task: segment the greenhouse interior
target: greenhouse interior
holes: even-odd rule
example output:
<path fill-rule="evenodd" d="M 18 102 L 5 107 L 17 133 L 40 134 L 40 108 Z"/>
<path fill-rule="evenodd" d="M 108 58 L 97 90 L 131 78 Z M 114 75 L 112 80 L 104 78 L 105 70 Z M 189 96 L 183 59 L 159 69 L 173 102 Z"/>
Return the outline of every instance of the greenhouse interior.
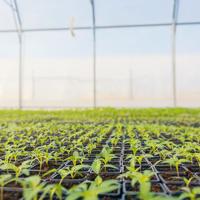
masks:
<path fill-rule="evenodd" d="M 0 0 L 0 189 L 0 200 L 195 200 L 200 199 L 200 12 L 200 0 Z"/>

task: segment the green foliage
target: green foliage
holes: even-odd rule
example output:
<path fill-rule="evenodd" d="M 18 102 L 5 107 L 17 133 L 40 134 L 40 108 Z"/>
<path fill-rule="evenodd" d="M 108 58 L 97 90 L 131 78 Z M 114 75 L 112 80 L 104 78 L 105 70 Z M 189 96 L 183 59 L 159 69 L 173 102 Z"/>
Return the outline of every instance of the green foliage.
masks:
<path fill-rule="evenodd" d="M 200 194 L 200 187 L 197 187 L 192 189 L 188 187 L 183 187 L 182 190 L 186 191 L 182 194 L 181 195 L 179 198 L 180 200 L 184 200 L 188 198 L 191 200 L 196 200 L 197 198 L 198 200 L 197 195 Z"/>
<path fill-rule="evenodd" d="M 7 184 L 13 181 L 15 179 L 13 179 L 11 174 L 3 174 L 1 175 L 0 176 L 0 188 L 1 186 L 0 193 L 0 200 L 3 200 L 3 187 Z"/>
<path fill-rule="evenodd" d="M 175 155 L 171 158 L 167 159 L 164 161 L 163 162 L 163 163 L 167 163 L 168 164 L 172 167 L 173 165 L 176 169 L 177 174 L 179 177 L 179 168 L 180 164 L 181 164 L 188 161 L 189 160 L 184 159 L 180 159 Z"/>
<path fill-rule="evenodd" d="M 75 200 L 81 198 L 85 200 L 98 200 L 98 195 L 103 194 L 114 191 L 115 190 L 119 188 L 119 185 L 117 181 L 115 180 L 109 180 L 105 181 L 99 180 L 99 176 L 97 181 L 97 179 L 94 181 L 88 183 L 86 182 L 80 184 L 72 188 L 68 191 L 69 197 L 68 195 L 67 200 Z"/>
<path fill-rule="evenodd" d="M 60 185 L 63 181 L 65 177 L 70 176 L 71 178 L 75 178 L 77 176 L 75 175 L 81 174 L 78 172 L 82 169 L 86 168 L 90 168 L 90 166 L 88 165 L 75 165 L 77 166 L 68 167 L 58 170 L 58 174 L 61 176 L 60 183 Z"/>
<path fill-rule="evenodd" d="M 71 156 L 66 159 L 72 161 L 73 165 L 74 166 L 78 165 L 77 164 L 78 161 L 81 165 L 82 163 L 85 158 L 86 157 L 80 156 L 80 155 L 78 151 L 74 151 L 72 155 L 73 156 Z"/>
<path fill-rule="evenodd" d="M 92 164 L 91 168 L 94 173 L 98 175 L 100 174 L 101 170 L 101 166 L 102 164 L 100 159 L 95 159 Z"/>
<path fill-rule="evenodd" d="M 29 161 L 26 161 L 22 162 L 22 164 L 18 166 L 15 165 L 11 163 L 8 163 L 4 162 L 1 166 L 0 164 L 0 169 L 3 170 L 11 170 L 15 172 L 15 176 L 17 180 L 18 179 L 20 175 L 24 175 L 28 176 L 29 174 L 30 167 L 32 166 L 31 163 L 31 161 L 27 160 Z"/>
<path fill-rule="evenodd" d="M 183 164 L 200 165 L 200 125 L 199 121 L 200 109 L 184 109 L 180 108 L 174 109 L 123 109 L 102 108 L 98 109 L 69 110 L 61 111 L 0 111 L 0 165 L 1 173 L 0 177 L 1 189 L 11 182 L 15 184 L 20 183 L 23 188 L 23 195 L 25 200 L 41 200 L 47 198 L 51 199 L 55 198 L 59 199 L 63 198 L 63 194 L 67 192 L 63 180 L 67 178 L 73 179 L 81 176 L 84 168 L 89 169 L 96 176 L 94 181 L 85 183 L 76 187 L 77 195 L 86 199 L 98 198 L 98 195 L 106 191 L 104 187 L 116 185 L 102 180 L 102 173 L 116 168 L 113 164 L 118 158 L 116 151 L 122 142 L 121 149 L 126 151 L 125 155 L 120 156 L 118 163 L 122 160 L 128 159 L 129 163 L 125 168 L 125 172 L 118 177 L 132 180 L 132 185 L 138 183 L 140 186 L 139 198 L 144 200 L 163 199 L 175 199 L 168 196 L 162 196 L 153 194 L 150 190 L 150 180 L 152 172 L 142 172 L 143 161 L 150 162 L 156 168 L 163 163 L 175 168 L 179 176 L 179 167 Z M 186 177 L 182 179 L 185 183 L 184 195 L 180 198 L 186 197 L 195 199 L 199 191 L 191 189 L 191 183 L 193 177 L 186 179 Z M 50 176 L 60 174 L 61 178 L 60 182 L 54 183 L 44 182 L 41 178 L 51 181 Z M 38 170 L 33 173 L 41 176 L 30 176 L 30 170 L 33 167 Z M 82 165 L 95 157 L 95 159 L 91 166 Z M 100 150 L 100 154 L 93 156 L 91 154 Z M 74 194 L 70 191 L 70 195 L 72 199 Z M 70 165 L 67 165 L 66 161 L 70 161 Z"/>
<path fill-rule="evenodd" d="M 48 196 L 46 195 L 49 195 L 49 200 L 52 200 L 56 198 L 57 199 L 62 200 L 63 194 L 63 193 L 67 193 L 67 191 L 62 185 L 58 184 L 50 184 L 48 185 L 47 185 L 44 187 L 42 195 L 41 194 L 40 200 Z"/>
<path fill-rule="evenodd" d="M 19 180 L 18 180 L 21 184 L 23 188 L 23 198 L 26 200 L 37 200 L 38 198 L 38 194 L 43 191 L 44 187 L 45 187 L 45 183 L 41 183 L 41 178 L 38 176 L 30 176 L 30 177 Z"/>
<path fill-rule="evenodd" d="M 101 162 L 103 161 L 100 159 L 95 159 L 92 164 L 91 166 L 91 170 L 96 174 L 99 175 L 103 168 L 105 170 L 109 168 L 115 169 L 119 169 L 113 165 L 109 164 L 105 164 Z"/>
<path fill-rule="evenodd" d="M 112 155 L 112 149 L 107 146 L 106 147 L 105 146 L 100 154 L 100 157 L 104 164 L 107 165 L 112 159 L 116 157 L 113 153 Z"/>

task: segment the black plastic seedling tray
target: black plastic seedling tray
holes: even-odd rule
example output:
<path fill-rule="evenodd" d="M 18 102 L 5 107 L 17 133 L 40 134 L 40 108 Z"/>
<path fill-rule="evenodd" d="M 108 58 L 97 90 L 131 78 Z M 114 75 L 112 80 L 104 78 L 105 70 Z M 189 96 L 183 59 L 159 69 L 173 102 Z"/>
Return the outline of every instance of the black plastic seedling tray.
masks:
<path fill-rule="evenodd" d="M 140 165 L 137 161 L 135 167 L 139 169 L 138 171 L 143 173 L 146 170 L 150 170 L 154 172 L 154 174 L 150 180 L 151 182 L 151 192 L 155 193 L 155 194 L 164 196 L 169 195 L 180 195 L 182 192 L 181 188 L 185 186 L 183 179 L 184 177 L 188 179 L 194 177 L 190 184 L 190 188 L 196 187 L 200 187 L 200 168 L 195 160 L 191 163 L 185 163 L 179 166 L 179 173 L 177 174 L 176 168 L 163 163 L 159 162 L 161 158 L 155 154 L 153 157 L 144 158 Z M 103 169 L 99 174 L 104 181 L 107 180 L 114 179 L 118 181 L 120 187 L 116 190 L 102 195 L 99 195 L 99 199 L 106 200 L 128 200 L 130 199 L 139 200 L 139 186 L 137 182 L 132 188 L 131 184 L 131 180 L 128 178 L 119 178 L 120 175 L 127 172 L 127 168 L 130 164 L 130 159 L 127 159 L 127 156 L 133 153 L 129 146 L 125 140 L 129 139 L 124 132 L 123 134 L 123 138 L 120 138 L 120 142 L 114 147 L 112 153 L 116 156 L 107 164 L 111 164 L 118 169 L 109 168 Z M 67 189 L 69 189 L 73 186 L 77 185 L 86 181 L 94 181 L 97 176 L 92 170 L 86 168 L 79 171 L 79 172 L 75 177 L 67 176 L 63 179 L 62 185 Z M 50 169 L 64 169 L 67 167 L 71 167 L 73 166 L 71 161 L 66 161 L 66 158 L 70 155 L 63 155 L 63 161 L 56 162 L 52 159 L 47 166 L 44 163 L 42 166 L 42 170 L 39 170 L 40 166 L 37 162 L 30 170 L 30 175 L 42 175 Z M 102 152 L 103 147 L 107 145 L 112 146 L 109 140 L 111 135 L 110 132 L 96 148 L 92 150 L 91 154 L 85 154 L 85 160 L 83 160 L 83 164 L 91 165 L 95 159 L 101 157 L 98 155 Z M 3 188 L 5 195 L 8 195 L 6 200 L 11 200 L 10 196 L 14 195 L 12 200 L 18 199 L 22 197 L 22 188 L 16 186 L 12 187 L 12 184 L 8 185 Z M 41 180 L 51 184 L 59 183 L 62 177 L 56 172 L 45 177 Z M 149 150 L 140 150 L 136 152 L 136 156 L 144 155 L 146 153 L 150 153 Z M 180 141 L 173 139 L 172 141 L 176 144 L 180 144 Z M 145 141 L 141 141 L 142 147 L 145 147 Z M 17 162 L 21 162 L 26 158 L 22 158 Z M 5 171 L 0 171 L 1 174 L 6 173 Z M 138 134 L 136 134 L 136 138 L 140 138 Z M 168 137 L 165 133 L 162 137 Z M 32 148 L 28 147 L 31 153 Z M 74 137 L 75 141 L 79 137 Z M 19 177 L 24 179 L 24 175 Z M 56 151 L 57 147 L 52 150 Z M 15 172 L 8 171 L 12 174 Z"/>
<path fill-rule="evenodd" d="M 186 185 L 183 183 L 164 183 L 166 184 L 162 184 L 164 185 L 166 190 L 168 194 L 173 195 L 180 195 L 183 191 L 184 190 L 180 189 Z M 200 183 L 191 183 L 189 186 L 190 188 L 199 187 L 200 187 Z"/>

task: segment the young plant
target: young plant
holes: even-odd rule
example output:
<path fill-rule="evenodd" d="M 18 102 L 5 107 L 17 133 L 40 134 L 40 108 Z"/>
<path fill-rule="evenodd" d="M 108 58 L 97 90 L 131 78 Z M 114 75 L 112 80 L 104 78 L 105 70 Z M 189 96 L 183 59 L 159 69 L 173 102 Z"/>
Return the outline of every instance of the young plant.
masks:
<path fill-rule="evenodd" d="M 182 163 L 188 161 L 185 159 L 180 159 L 175 155 L 171 158 L 167 159 L 164 161 L 162 162 L 165 163 L 166 163 L 170 165 L 170 167 L 174 166 L 176 170 L 178 176 L 179 178 L 179 167 Z"/>
<path fill-rule="evenodd" d="M 119 188 L 119 183 L 115 180 L 110 180 L 102 181 L 102 179 L 100 178 L 96 178 L 95 181 L 88 182 L 84 182 L 76 186 L 71 188 L 68 192 L 68 195 L 67 200 L 75 200 L 79 199 L 88 200 L 96 200 L 100 199 L 97 197 L 101 194 L 104 194 L 115 190 Z"/>
<path fill-rule="evenodd" d="M 22 151 L 14 151 L 10 149 L 11 150 L 6 151 L 5 157 L 5 161 L 7 162 L 11 162 L 12 161 L 16 162 L 18 157 L 22 155 Z"/>
<path fill-rule="evenodd" d="M 42 178 L 46 178 L 51 175 L 58 171 L 59 170 L 54 168 L 49 170 L 48 171 L 43 174 L 42 173 Z"/>
<path fill-rule="evenodd" d="M 119 137 L 113 137 L 110 139 L 110 144 L 111 142 L 112 146 L 116 146 L 119 140 Z"/>
<path fill-rule="evenodd" d="M 130 159 L 131 161 L 138 162 L 138 163 L 140 166 L 141 169 L 142 162 L 145 158 L 149 158 L 153 156 L 149 154 L 145 154 L 139 155 L 138 156 L 130 154 L 131 155 L 128 155 L 126 159 Z"/>
<path fill-rule="evenodd" d="M 162 160 L 166 160 L 167 157 L 171 156 L 172 153 L 168 150 L 164 149 L 162 151 L 161 149 L 158 153 L 159 155 Z"/>
<path fill-rule="evenodd" d="M 87 152 L 89 156 L 95 147 L 96 149 L 96 144 L 94 143 L 89 143 L 87 146 Z"/>
<path fill-rule="evenodd" d="M 81 165 L 82 163 L 85 158 L 86 157 L 81 156 L 78 151 L 74 151 L 72 155 L 66 159 L 69 160 L 73 163 L 73 166 L 76 166 L 78 161 Z"/>
<path fill-rule="evenodd" d="M 104 147 L 101 153 L 100 154 L 100 159 L 103 161 L 104 165 L 107 165 L 112 159 L 116 157 L 115 155 L 111 153 L 113 151 L 108 147 Z"/>
<path fill-rule="evenodd" d="M 138 139 L 131 138 L 130 141 L 127 142 L 129 142 L 131 147 L 130 148 L 130 149 L 132 152 L 135 157 L 137 153 L 140 149 L 141 147 L 140 141 L 136 140 Z"/>
<path fill-rule="evenodd" d="M 131 179 L 135 176 L 135 173 L 139 171 L 139 168 L 136 168 L 135 165 L 135 160 L 131 160 L 130 165 L 131 166 L 127 167 L 128 171 L 118 176 L 118 178 L 125 178 L 123 177 Z"/>
<path fill-rule="evenodd" d="M 151 192 L 151 184 L 150 180 L 151 178 L 154 174 L 154 172 L 147 170 L 145 170 L 144 173 L 137 172 L 133 173 L 132 174 L 132 178 L 131 182 L 132 188 L 138 182 L 140 186 L 139 193 L 139 198 L 142 200 L 172 200 L 177 199 L 177 198 L 166 196 L 157 195 Z"/>
<path fill-rule="evenodd" d="M 67 193 L 67 190 L 60 184 L 50 184 L 46 185 L 43 189 L 43 192 L 39 200 L 44 199 L 46 199 L 44 198 L 48 196 L 46 195 L 49 195 L 49 200 L 52 200 L 56 198 L 57 199 L 62 200 L 63 196 L 63 193 Z"/>
<path fill-rule="evenodd" d="M 99 176 L 103 168 L 106 170 L 107 168 L 118 169 L 118 168 L 113 165 L 109 164 L 105 165 L 102 163 L 101 159 L 95 159 L 92 164 L 91 166 L 91 170 L 96 174 Z"/>
<path fill-rule="evenodd" d="M 137 172 L 133 173 L 131 183 L 132 187 L 133 186 L 138 182 L 140 185 L 140 194 L 142 195 L 144 191 L 150 191 L 151 187 L 150 180 L 151 178 L 154 174 L 155 173 L 149 170 L 145 170 L 143 173 Z"/>
<path fill-rule="evenodd" d="M 43 164 L 44 162 L 48 167 L 49 160 L 53 158 L 53 155 L 52 157 L 51 153 L 41 151 L 40 149 L 35 149 L 33 153 L 32 157 L 38 161 L 39 165 L 39 171 L 41 172 Z"/>
<path fill-rule="evenodd" d="M 13 179 L 11 174 L 3 174 L 1 175 L 0 176 L 0 188 L 1 186 L 0 191 L 0 200 L 3 200 L 3 190 L 4 186 L 13 181 L 15 179 Z"/>
<path fill-rule="evenodd" d="M 69 167 L 69 166 L 63 169 L 58 170 L 58 174 L 61 176 L 60 183 L 59 181 L 60 185 L 63 181 L 65 177 L 66 178 L 67 176 L 71 176 L 72 179 L 76 177 L 78 173 L 79 174 L 80 174 L 79 171 L 84 168 L 88 168 L 91 166 L 87 165 L 77 165 L 75 166 Z"/>
<path fill-rule="evenodd" d="M 24 200 L 37 200 L 38 198 L 39 192 L 40 194 L 43 190 L 45 186 L 45 183 L 41 183 L 41 178 L 38 176 L 32 176 L 22 179 L 19 180 L 19 181 L 21 184 L 23 188 L 23 196 Z M 43 198 L 39 199 L 42 200 L 42 199 Z"/>
<path fill-rule="evenodd" d="M 183 180 L 185 184 L 185 187 L 189 187 L 189 186 L 191 182 L 194 178 L 195 177 L 191 177 L 188 179 L 184 177 L 183 176 Z"/>
<path fill-rule="evenodd" d="M 195 160 L 196 159 L 200 169 L 200 153 L 195 153 L 194 156 Z"/>
<path fill-rule="evenodd" d="M 29 161 L 26 161 L 22 162 L 22 164 L 18 166 L 15 165 L 11 163 L 5 163 L 2 165 L 0 167 L 1 170 L 11 170 L 15 172 L 15 176 L 16 180 L 20 177 L 19 176 L 24 174 L 24 175 L 28 176 L 29 174 L 30 169 L 31 165 L 31 161 L 27 160 Z"/>
<path fill-rule="evenodd" d="M 197 196 L 199 193 L 200 195 L 200 187 L 196 187 L 191 189 L 192 188 L 187 187 L 183 187 L 182 190 L 185 192 L 181 194 L 179 198 L 180 200 L 191 199 L 189 200 L 194 200 L 198 199 Z"/>

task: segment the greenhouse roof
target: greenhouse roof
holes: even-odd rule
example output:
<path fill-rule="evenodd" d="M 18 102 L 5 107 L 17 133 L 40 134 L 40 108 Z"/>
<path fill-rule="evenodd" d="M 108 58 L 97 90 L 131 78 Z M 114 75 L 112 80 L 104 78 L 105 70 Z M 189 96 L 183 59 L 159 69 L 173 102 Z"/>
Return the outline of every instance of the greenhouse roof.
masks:
<path fill-rule="evenodd" d="M 0 11 L 1 15 L 0 22 L 0 31 L 6 31 L 8 32 L 17 31 L 21 25 L 22 31 L 35 31 L 64 30 L 68 28 L 73 24 L 74 28 L 79 28 L 88 29 L 92 27 L 92 16 L 91 1 L 89 0 L 45 0 L 0 0 Z M 143 0 L 94 0 L 96 25 L 97 28 L 113 28 L 141 26 L 158 26 L 162 25 L 167 26 L 173 23 L 173 15 L 177 16 L 177 24 L 194 24 L 200 22 L 200 14 L 199 10 L 200 6 L 200 0 L 194 0 L 153 0 L 149 1 Z M 18 29 L 16 26 L 17 22 Z"/>

